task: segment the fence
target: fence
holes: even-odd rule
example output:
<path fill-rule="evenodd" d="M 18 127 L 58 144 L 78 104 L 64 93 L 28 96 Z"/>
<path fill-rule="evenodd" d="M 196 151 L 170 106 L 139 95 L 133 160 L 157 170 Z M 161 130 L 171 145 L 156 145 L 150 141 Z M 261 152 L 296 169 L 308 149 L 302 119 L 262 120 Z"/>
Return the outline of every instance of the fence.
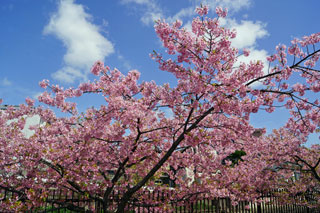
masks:
<path fill-rule="evenodd" d="M 142 199 L 133 198 L 127 207 L 127 212 L 147 213 L 152 212 L 163 212 L 172 211 L 178 213 L 190 213 L 194 212 L 211 213 L 240 213 L 244 212 L 259 213 L 285 213 L 289 212 L 296 213 L 313 213 L 320 212 L 320 209 L 313 208 L 309 208 L 304 205 L 300 205 L 297 203 L 284 204 L 282 198 L 276 196 L 272 193 L 263 194 L 259 203 L 255 202 L 241 201 L 235 206 L 231 204 L 231 200 L 228 198 L 217 198 L 213 199 L 199 198 L 195 200 L 185 200 L 178 202 L 174 200 L 170 197 L 170 192 L 149 191 L 145 191 L 139 195 L 153 201 L 151 203 L 147 203 Z M 96 209 L 95 212 L 103 212 L 101 203 L 87 197 L 73 192 L 61 190 L 51 190 L 44 202 L 42 206 L 36 209 L 25 211 L 29 212 L 86 212 L 93 208 Z M 17 198 L 17 194 L 0 189 L 0 213 L 2 202 L 6 202 L 11 199 Z M 109 201 L 115 206 L 119 203 L 120 194 L 113 193 Z M 172 202 L 166 206 L 166 211 L 159 207 L 169 198 Z M 302 195 L 291 196 L 290 198 L 297 201 L 301 200 L 305 200 L 305 197 L 301 197 Z M 309 194 L 308 199 L 312 198 L 316 199 L 313 194 Z M 25 202 L 25 200 L 20 197 L 20 201 Z"/>

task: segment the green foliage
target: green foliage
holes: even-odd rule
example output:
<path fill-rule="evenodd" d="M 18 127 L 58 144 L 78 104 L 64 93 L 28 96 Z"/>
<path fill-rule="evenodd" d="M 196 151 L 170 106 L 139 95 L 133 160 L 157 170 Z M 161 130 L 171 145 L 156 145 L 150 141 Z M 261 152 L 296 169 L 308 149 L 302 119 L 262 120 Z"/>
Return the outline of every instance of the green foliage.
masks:
<path fill-rule="evenodd" d="M 236 151 L 232 153 L 228 156 L 222 160 L 222 164 L 225 165 L 227 160 L 232 162 L 231 166 L 234 167 L 236 165 L 238 165 L 239 161 L 243 161 L 242 156 L 245 156 L 246 154 L 246 152 L 242 150 L 236 150 Z"/>

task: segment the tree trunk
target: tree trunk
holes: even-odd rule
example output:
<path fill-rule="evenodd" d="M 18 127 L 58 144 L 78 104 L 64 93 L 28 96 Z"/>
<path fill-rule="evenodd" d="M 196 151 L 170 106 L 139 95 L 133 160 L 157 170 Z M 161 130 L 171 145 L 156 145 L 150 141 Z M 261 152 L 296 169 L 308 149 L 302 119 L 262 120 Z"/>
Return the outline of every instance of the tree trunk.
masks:
<path fill-rule="evenodd" d="M 125 207 L 127 206 L 128 202 L 132 196 L 134 192 L 130 191 L 127 191 L 123 196 L 121 199 L 120 203 L 118 204 L 116 213 L 124 213 Z"/>

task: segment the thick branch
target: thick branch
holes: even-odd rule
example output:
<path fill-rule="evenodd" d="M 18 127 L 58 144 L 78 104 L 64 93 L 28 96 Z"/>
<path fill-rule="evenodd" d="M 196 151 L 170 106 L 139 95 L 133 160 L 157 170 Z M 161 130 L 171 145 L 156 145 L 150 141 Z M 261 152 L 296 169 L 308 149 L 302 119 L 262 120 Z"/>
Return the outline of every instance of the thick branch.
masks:
<path fill-rule="evenodd" d="M 276 71 L 278 72 L 270 73 L 268 74 L 257 78 L 252 80 L 245 85 L 248 86 L 252 84 L 257 81 L 262 80 L 260 79 L 265 79 L 265 78 L 273 76 L 281 73 L 281 71 Z M 292 69 L 294 69 L 294 68 L 299 66 L 299 64 L 300 64 L 317 53 L 320 52 L 320 49 L 316 51 L 311 54 L 310 54 L 304 58 L 300 60 L 300 61 L 295 64 L 289 67 Z"/>
<path fill-rule="evenodd" d="M 298 162 L 299 162 L 299 161 L 303 163 L 308 167 L 310 168 L 310 171 L 315 178 L 320 182 L 320 177 L 316 170 L 316 169 L 320 162 L 320 157 L 318 160 L 315 166 L 310 165 L 308 162 L 298 156 L 294 156 Z"/>
<path fill-rule="evenodd" d="M 129 190 L 130 194 L 132 194 L 137 191 L 155 174 L 168 159 L 176 149 L 180 143 L 180 142 L 184 140 L 186 134 L 196 128 L 199 123 L 215 109 L 213 107 L 208 110 L 194 122 L 191 126 L 181 133 L 179 137 L 175 140 L 170 148 L 167 152 L 159 161 L 150 171 L 138 184 Z"/>

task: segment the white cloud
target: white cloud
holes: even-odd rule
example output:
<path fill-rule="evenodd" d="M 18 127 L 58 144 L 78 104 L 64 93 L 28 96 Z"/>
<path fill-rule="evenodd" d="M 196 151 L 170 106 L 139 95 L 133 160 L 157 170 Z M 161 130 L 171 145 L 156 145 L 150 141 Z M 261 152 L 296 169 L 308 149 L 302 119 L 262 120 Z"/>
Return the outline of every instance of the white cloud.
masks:
<path fill-rule="evenodd" d="M 52 74 L 52 77 L 57 80 L 67 83 L 72 83 L 77 79 L 81 79 L 85 80 L 86 78 L 86 71 L 88 70 L 84 70 L 83 72 L 79 69 L 75 68 L 71 66 L 66 66 L 56 72 Z M 89 66 L 93 64 L 92 63 L 88 64 L 88 69 L 89 71 Z"/>
<path fill-rule="evenodd" d="M 30 96 L 34 99 L 38 100 L 38 97 L 43 93 L 41 92 L 34 92 L 32 96 Z"/>
<path fill-rule="evenodd" d="M 187 18 L 195 14 L 195 8 L 193 7 L 187 7 L 182 9 L 177 13 L 173 16 L 168 18 L 168 22 L 175 22 L 177 20 L 183 20 L 183 18 L 187 17 Z"/>
<path fill-rule="evenodd" d="M 146 25 L 150 25 L 154 24 L 155 21 L 161 19 L 163 16 L 162 12 L 158 11 L 160 12 L 154 12 L 150 10 L 151 11 L 147 11 L 144 15 L 144 16 L 141 17 L 141 21 Z"/>
<path fill-rule="evenodd" d="M 237 37 L 236 38 L 232 40 L 232 45 L 237 48 L 241 49 L 242 48 L 254 47 L 256 44 L 257 40 L 265 37 L 269 35 L 269 34 L 265 28 L 266 24 L 263 23 L 258 21 L 256 22 L 246 20 L 242 20 L 239 24 L 236 20 L 232 19 L 228 19 L 226 24 L 229 28 L 234 29 L 236 29 L 237 33 Z"/>
<path fill-rule="evenodd" d="M 225 7 L 229 9 L 229 11 L 233 11 L 236 12 L 242 9 L 250 7 L 251 3 L 251 0 L 207 0 L 208 5 L 210 5 L 212 9 L 215 9 L 216 6 L 220 6 L 224 8 Z"/>
<path fill-rule="evenodd" d="M 7 79 L 9 78 L 6 77 L 4 78 L 0 81 L 0 85 L 3 86 L 11 86 L 12 84 L 12 82 Z"/>
<path fill-rule="evenodd" d="M 205 5 L 209 5 L 210 11 L 215 13 L 215 8 L 218 6 L 222 6 L 220 7 L 227 8 L 231 12 L 236 12 L 242 9 L 250 7 L 251 3 L 252 0 L 191 0 L 192 5 L 188 7 L 184 8 L 179 11 L 174 15 L 168 18 L 168 22 L 173 22 L 178 19 L 180 19 L 180 20 L 185 17 L 188 18 L 194 15 L 195 8 L 200 6 L 201 4 Z"/>
<path fill-rule="evenodd" d="M 260 61 L 264 64 L 263 73 L 267 74 L 268 70 L 269 62 L 265 59 L 269 55 L 266 50 L 258 48 L 258 40 L 267 37 L 269 34 L 266 28 L 266 24 L 259 21 L 253 22 L 254 21 L 244 20 L 237 22 L 236 20 L 227 18 L 225 19 L 220 19 L 222 25 L 230 29 L 234 29 L 238 32 L 236 38 L 232 39 L 232 46 L 238 48 L 240 53 L 242 52 L 243 48 L 247 48 L 250 52 L 249 56 L 239 55 L 237 62 L 234 64 L 235 68 L 239 66 L 241 62 L 248 64 L 252 61 Z M 260 82 L 256 82 L 250 86 L 254 87 L 258 87 L 262 84 Z"/>
<path fill-rule="evenodd" d="M 62 41 L 67 49 L 67 51 L 64 57 L 64 67 L 52 74 L 52 77 L 57 80 L 68 83 L 72 83 L 76 80 L 86 80 L 91 67 L 96 60 L 104 60 L 106 57 L 114 52 L 113 44 L 104 37 L 100 32 L 100 28 L 91 22 L 91 15 L 85 12 L 84 7 L 79 4 L 75 4 L 73 0 L 60 0 L 58 11 L 52 15 L 49 24 L 44 29 L 44 34 L 52 34 Z"/>
<path fill-rule="evenodd" d="M 172 16 L 166 17 L 168 22 L 173 22 L 178 19 L 182 20 L 184 18 L 188 18 L 192 17 L 195 13 L 194 12 L 196 7 L 200 6 L 202 4 L 208 5 L 211 9 L 211 11 L 215 12 L 215 7 L 219 6 L 226 7 L 230 10 L 228 11 L 236 12 L 244 8 L 248 8 L 251 4 L 251 0 L 190 0 L 190 6 L 186 7 L 182 9 Z M 134 4 L 145 7 L 142 13 L 143 14 L 141 18 L 142 23 L 146 25 L 153 25 L 154 21 L 165 17 L 162 9 L 158 3 L 156 3 L 161 1 L 153 0 L 121 0 L 121 4 Z"/>
<path fill-rule="evenodd" d="M 268 56 L 268 52 L 263 49 L 258 49 L 258 45 L 257 43 L 258 39 L 266 38 L 269 34 L 266 29 L 266 24 L 259 21 L 255 22 L 247 20 L 243 20 L 239 23 L 233 19 L 225 19 L 221 21 L 230 29 L 236 29 L 237 33 L 236 38 L 232 40 L 232 46 L 238 48 L 241 52 L 244 47 L 250 50 L 250 56 L 246 57 L 242 55 L 238 58 L 237 66 L 242 62 L 247 64 L 251 61 L 261 61 L 264 65 L 264 70 L 263 68 L 264 73 L 267 73 L 268 66 L 268 62 L 265 58 Z"/>
<path fill-rule="evenodd" d="M 246 57 L 243 55 L 242 55 L 238 58 L 238 62 L 243 62 L 247 64 L 249 64 L 250 61 L 261 61 L 264 65 L 264 70 L 263 68 L 264 73 L 267 73 L 268 65 L 269 64 L 266 58 L 268 56 L 268 52 L 267 51 L 262 49 L 261 50 L 250 48 L 249 47 L 250 53 L 251 54 L 247 57 Z"/>
<path fill-rule="evenodd" d="M 126 4 L 133 4 L 131 3 L 137 4 L 141 6 L 144 6 L 144 11 L 142 16 L 140 20 L 141 20 L 143 24 L 148 25 L 153 25 L 155 21 L 159 19 L 164 17 L 163 12 L 161 8 L 157 3 L 155 0 L 121 0 L 121 3 Z"/>
<path fill-rule="evenodd" d="M 267 51 L 262 49 L 263 50 L 252 49 L 254 48 L 249 48 L 250 52 L 250 55 L 247 57 L 246 57 L 243 55 L 242 54 L 239 58 L 239 61 L 241 61 L 247 64 L 252 60 L 258 61 L 259 60 L 266 63 L 263 64 L 268 64 L 266 58 L 268 55 Z"/>

